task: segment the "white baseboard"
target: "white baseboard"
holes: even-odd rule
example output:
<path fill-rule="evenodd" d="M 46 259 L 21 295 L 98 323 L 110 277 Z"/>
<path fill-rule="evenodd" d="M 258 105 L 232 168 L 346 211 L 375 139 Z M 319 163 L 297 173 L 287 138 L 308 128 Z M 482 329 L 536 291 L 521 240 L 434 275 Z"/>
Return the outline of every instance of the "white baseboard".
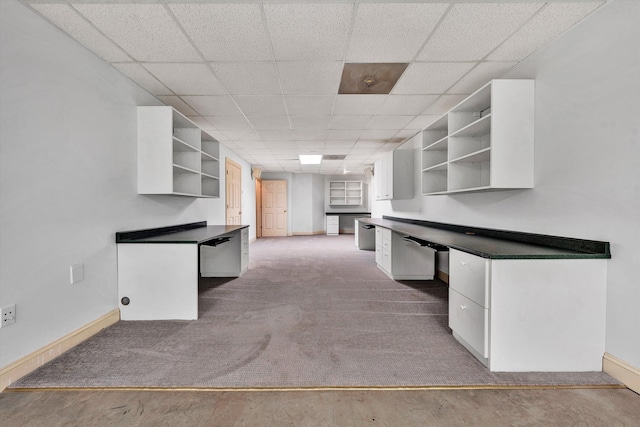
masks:
<path fill-rule="evenodd" d="M 47 362 L 54 359 L 60 355 L 104 329 L 120 320 L 120 309 L 115 309 L 73 332 L 12 363 L 4 368 L 0 369 L 0 391 L 4 390 L 7 386 L 41 366 Z"/>
<path fill-rule="evenodd" d="M 603 371 L 624 384 L 628 388 L 640 394 L 640 369 L 625 362 L 608 353 L 605 353 L 603 359 Z"/>

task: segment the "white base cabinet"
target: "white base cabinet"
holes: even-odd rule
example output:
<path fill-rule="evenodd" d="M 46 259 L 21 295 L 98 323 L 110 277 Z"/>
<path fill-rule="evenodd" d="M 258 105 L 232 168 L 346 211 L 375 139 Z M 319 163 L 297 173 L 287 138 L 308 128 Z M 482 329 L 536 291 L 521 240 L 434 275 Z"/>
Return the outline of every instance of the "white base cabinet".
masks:
<path fill-rule="evenodd" d="M 412 241 L 405 240 L 405 236 L 382 227 L 376 227 L 376 260 L 378 267 L 390 277 L 395 280 L 433 280 L 435 272 L 435 250 L 429 247 L 419 245 Z"/>
<path fill-rule="evenodd" d="M 605 339 L 606 259 L 487 259 L 451 249 L 450 262 L 449 324 L 455 338 L 492 371 L 601 371 Z"/>
<path fill-rule="evenodd" d="M 326 218 L 326 234 L 329 235 L 338 235 L 339 233 L 339 216 L 337 215 L 327 215 Z"/>

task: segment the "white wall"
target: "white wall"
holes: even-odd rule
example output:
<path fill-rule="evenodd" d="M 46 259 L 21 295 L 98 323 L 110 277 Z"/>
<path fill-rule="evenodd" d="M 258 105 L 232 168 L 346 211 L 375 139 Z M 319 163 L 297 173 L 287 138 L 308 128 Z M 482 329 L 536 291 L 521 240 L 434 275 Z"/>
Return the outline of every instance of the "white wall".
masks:
<path fill-rule="evenodd" d="M 136 191 L 136 105 L 161 105 L 157 100 L 93 54 L 17 1 L 3 0 L 0 4 L 0 171 L 0 306 L 16 303 L 17 307 L 17 323 L 0 330 L 0 368 L 83 326 L 117 307 L 116 255 L 115 232 L 204 220 L 219 223 L 224 222 L 224 199 L 198 199 L 182 197 L 138 195 Z M 243 204 L 255 206 L 254 186 L 248 175 L 250 165 L 222 147 L 221 156 L 229 156 L 243 165 Z M 84 281 L 69 285 L 69 265 L 84 263 Z M 255 215 L 247 217 L 255 237 Z"/>
<path fill-rule="evenodd" d="M 374 216 L 388 215 L 426 219 L 435 221 L 607 241 L 611 243 L 612 259 L 608 262 L 606 352 L 640 368 L 640 289 L 638 285 L 637 270 L 640 262 L 640 109 L 640 2 L 618 0 L 602 7 L 580 24 L 524 61 L 505 77 L 510 78 L 534 78 L 536 82 L 535 166 L 536 184 L 535 189 L 450 196 L 418 196 L 408 201 L 374 202 L 372 209 Z M 419 147 L 418 138 L 414 138 L 402 147 Z M 416 168 L 416 194 L 420 192 L 419 168 Z M 420 158 L 416 149 L 416 166 Z"/>

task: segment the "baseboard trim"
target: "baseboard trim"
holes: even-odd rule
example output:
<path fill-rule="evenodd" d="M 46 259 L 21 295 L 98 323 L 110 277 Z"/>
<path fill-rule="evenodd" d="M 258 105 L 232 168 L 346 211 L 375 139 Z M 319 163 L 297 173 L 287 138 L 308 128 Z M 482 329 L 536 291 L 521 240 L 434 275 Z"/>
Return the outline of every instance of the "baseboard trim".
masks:
<path fill-rule="evenodd" d="M 449 274 L 443 272 L 439 270 L 436 270 L 436 275 L 439 279 L 448 284 L 449 282 Z"/>
<path fill-rule="evenodd" d="M 84 326 L 41 348 L 1 369 L 0 370 L 0 392 L 12 383 L 65 352 L 99 332 L 107 327 L 112 325 L 120 320 L 120 309 L 115 309 Z"/>
<path fill-rule="evenodd" d="M 640 394 L 640 369 L 639 369 L 608 353 L 605 353 L 603 357 L 603 371 L 612 377 L 621 382 L 628 388 Z"/>
<path fill-rule="evenodd" d="M 323 230 L 318 230 L 320 231 L 306 232 L 294 232 L 293 231 L 292 236 L 300 236 L 319 235 L 324 234 L 327 232 Z"/>

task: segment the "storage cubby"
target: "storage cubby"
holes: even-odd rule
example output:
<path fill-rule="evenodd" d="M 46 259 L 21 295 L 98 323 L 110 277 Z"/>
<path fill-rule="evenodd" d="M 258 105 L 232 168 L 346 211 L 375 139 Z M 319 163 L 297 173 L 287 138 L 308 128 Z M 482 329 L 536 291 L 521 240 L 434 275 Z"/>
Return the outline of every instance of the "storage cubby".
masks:
<path fill-rule="evenodd" d="M 209 135 L 172 107 L 163 106 L 138 107 L 138 194 L 168 194 L 197 197 L 219 197 L 219 142 Z"/>
<path fill-rule="evenodd" d="M 422 131 L 422 195 L 457 193 L 487 190 L 533 188 L 534 122 L 534 80 L 492 80 Z"/>
<path fill-rule="evenodd" d="M 362 181 L 329 181 L 329 205 L 362 205 Z"/>

